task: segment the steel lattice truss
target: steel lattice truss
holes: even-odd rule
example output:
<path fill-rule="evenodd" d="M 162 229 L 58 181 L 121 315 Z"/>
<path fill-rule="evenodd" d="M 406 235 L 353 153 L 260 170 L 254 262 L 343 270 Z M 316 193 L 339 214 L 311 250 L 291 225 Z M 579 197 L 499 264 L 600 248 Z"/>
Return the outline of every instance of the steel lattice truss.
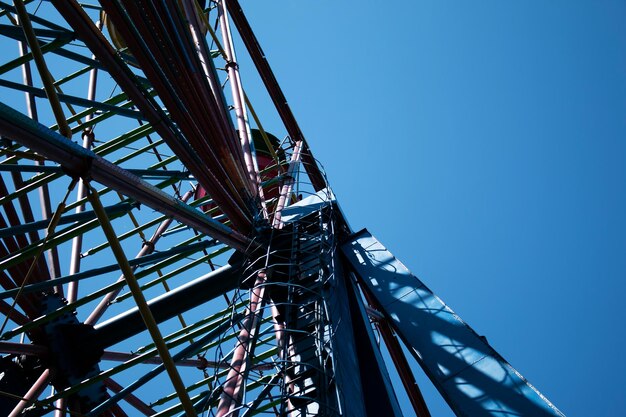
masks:
<path fill-rule="evenodd" d="M 397 338 L 403 339 L 457 415 L 562 415 L 367 232 L 351 232 L 237 1 L 158 0 L 102 0 L 98 6 L 69 0 L 42 2 L 15 1 L 11 4 L 0 1 L 0 247 L 1 323 L 0 334 L 0 414 L 75 416 L 180 415 L 402 415 L 377 344 L 385 344 L 417 416 L 430 416 Z M 235 52 L 234 36 L 258 74 L 275 108 L 256 109 L 245 93 Z M 419 338 L 412 316 L 442 337 Z M 267 117 L 280 120 L 284 130 L 268 133 L 262 126 Z"/>

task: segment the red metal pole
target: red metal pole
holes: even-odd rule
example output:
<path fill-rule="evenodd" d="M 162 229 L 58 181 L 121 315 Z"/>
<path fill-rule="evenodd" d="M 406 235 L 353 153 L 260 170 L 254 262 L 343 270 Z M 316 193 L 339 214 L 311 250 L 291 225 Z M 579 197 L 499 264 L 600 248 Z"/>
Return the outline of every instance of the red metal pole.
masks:
<path fill-rule="evenodd" d="M 123 399 L 144 415 L 149 416 L 156 414 L 156 411 L 137 397 L 131 393 L 128 393 Z M 115 393 L 119 392 L 124 388 L 111 378 L 108 378 L 103 381 L 105 386 Z"/>
<path fill-rule="evenodd" d="M 385 318 L 377 318 L 380 313 L 381 309 L 375 302 L 373 298 L 367 291 L 363 291 L 366 300 L 377 314 L 376 322 L 384 342 L 388 350 L 415 412 L 417 417 L 432 417 L 413 374 L 411 368 L 397 339 Z"/>
<path fill-rule="evenodd" d="M 291 193 L 292 187 L 295 182 L 295 173 L 301 158 L 302 141 L 297 141 L 294 147 L 290 162 L 283 186 L 282 186 L 279 199 L 275 211 L 273 222 L 273 227 L 278 229 L 282 228 L 281 212 L 286 205 L 289 197 Z"/>
<path fill-rule="evenodd" d="M 16 406 L 9 415 L 8 417 L 19 417 L 27 406 L 37 399 L 45 389 L 50 381 L 52 377 L 50 369 L 46 369 L 39 377 L 33 385 L 24 396 L 23 398 Z"/>
<path fill-rule="evenodd" d="M 264 299 L 266 274 L 264 270 L 258 272 L 254 287 L 251 291 L 248 313 L 238 337 L 238 343 L 234 351 L 226 381 L 224 385 L 216 416 L 221 417 L 228 415 L 231 417 L 237 417 L 239 412 L 239 407 L 247 373 L 250 367 L 249 362 L 254 352 L 255 343 L 262 313 L 262 306 Z"/>
<path fill-rule="evenodd" d="M 274 75 L 272 70 L 266 57 L 244 14 L 242 9 L 237 0 L 228 0 L 230 14 L 251 57 L 289 134 L 292 140 L 297 141 L 302 140 L 303 156 L 303 163 L 313 186 L 316 191 L 326 188 L 327 184 L 310 150 L 302 132 Z"/>
<path fill-rule="evenodd" d="M 73 238 L 70 259 L 70 266 L 69 275 L 77 274 L 80 270 L 81 253 L 83 237 L 82 234 Z M 97 81 L 97 76 L 98 72 L 97 68 L 92 68 L 90 73 L 87 96 L 88 100 L 95 101 Z M 78 294 L 78 281 L 68 283 L 67 296 L 68 304 L 76 301 Z M 89 128 L 83 131 L 82 138 L 83 139 L 82 146 L 86 149 L 91 149 L 94 139 L 93 129 Z M 86 198 L 86 187 L 82 179 L 78 184 L 76 201 Z M 86 205 L 82 204 L 76 207 L 75 212 L 80 213 L 84 211 Z M 102 30 L 103 25 L 103 21 L 98 21 L 96 25 L 99 30 Z M 92 119 L 92 115 L 90 114 L 85 117 L 85 123 Z M 93 54 L 92 59 L 97 58 Z M 60 415 L 56 417 L 62 417 Z"/>
<path fill-rule="evenodd" d="M 42 216 L 44 220 L 52 218 L 52 211 L 48 186 L 47 184 L 43 184 L 39 189 L 39 194 Z M 51 277 L 55 278 L 61 275 L 61 269 L 56 246 L 48 251 L 48 264 Z M 25 92 L 28 115 L 34 120 L 38 122 L 38 115 L 37 108 L 34 96 L 31 93 Z M 25 62 L 22 66 L 22 73 L 23 83 L 28 86 L 33 86 L 31 66 L 29 62 Z M 20 58 L 28 53 L 26 42 L 19 42 Z M 39 160 L 35 163 L 40 166 L 45 166 L 44 160 Z M 62 288 L 60 285 L 55 291 L 62 294 Z"/>
<path fill-rule="evenodd" d="M 70 259 L 70 265 L 69 274 L 73 275 L 80 272 L 80 265 L 83 236 L 82 234 L 73 238 Z M 76 302 L 78 291 L 78 281 L 68 283 L 67 296 L 68 303 Z M 94 137 L 93 132 L 83 132 L 82 136 L 83 142 L 82 144 L 85 149 L 90 149 L 92 145 Z M 77 192 L 76 201 L 83 200 L 86 196 L 86 188 L 83 180 L 80 180 L 77 187 Z M 83 212 L 86 206 L 82 204 L 76 207 L 75 211 L 77 214 Z"/>
<path fill-rule="evenodd" d="M 106 311 L 114 298 L 122 291 L 122 286 L 104 296 L 103 298 L 85 321 L 84 323 L 93 325 L 99 320 Z M 146 242 L 136 256 L 135 259 L 148 255 L 154 252 L 156 244 L 162 235 L 170 226 L 173 220 L 172 218 L 168 218 L 161 223 L 148 242 Z M 186 203 L 194 193 L 191 191 L 187 191 L 180 200 Z M 125 280 L 123 273 L 116 282 L 120 282 Z M 134 272 L 138 267 L 133 267 Z"/>
<path fill-rule="evenodd" d="M 223 43 L 223 48 L 227 62 L 226 66 L 229 76 L 234 107 L 241 144 L 248 173 L 252 182 L 256 188 L 255 192 L 259 194 L 264 211 L 264 217 L 267 218 L 267 213 L 265 206 L 258 167 L 253 158 L 250 142 L 251 138 L 251 134 L 245 108 L 245 99 L 234 48 L 230 26 L 227 14 L 227 7 L 226 2 L 222 0 L 217 4 Z"/>

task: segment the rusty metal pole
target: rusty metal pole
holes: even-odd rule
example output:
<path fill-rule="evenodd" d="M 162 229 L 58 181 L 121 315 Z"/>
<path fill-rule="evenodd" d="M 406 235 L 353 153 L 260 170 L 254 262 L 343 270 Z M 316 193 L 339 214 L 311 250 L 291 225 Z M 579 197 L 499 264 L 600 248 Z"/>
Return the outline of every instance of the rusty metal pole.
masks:
<path fill-rule="evenodd" d="M 290 356 L 293 356 L 293 345 L 288 343 L 288 336 L 284 324 L 279 321 L 280 314 L 275 304 L 271 304 L 271 311 L 273 320 L 273 324 L 277 346 L 279 350 L 278 356 L 283 362 L 287 361 Z M 290 377 L 287 372 L 284 372 L 283 378 L 284 380 L 284 384 L 288 392 L 294 392 L 294 385 Z M 289 397 L 286 400 L 286 406 L 288 413 L 292 412 L 294 408 Z"/>
<path fill-rule="evenodd" d="M 73 275 L 80 272 L 81 253 L 83 236 L 82 235 L 78 235 L 72 239 L 72 247 L 71 249 L 69 275 Z M 68 283 L 67 293 L 66 297 L 69 303 L 76 301 L 78 294 L 78 281 Z M 83 148 L 90 149 L 93 142 L 93 132 L 83 132 Z M 79 201 L 86 197 L 86 188 L 83 180 L 80 180 L 77 189 L 77 195 L 76 200 Z M 75 212 L 78 214 L 84 211 L 85 205 L 83 204 L 76 207 Z"/>
<path fill-rule="evenodd" d="M 238 0 L 226 0 L 229 5 L 229 12 L 242 40 L 245 45 L 256 68 L 285 126 L 290 137 L 296 141 L 302 141 L 302 157 L 303 163 L 315 191 L 319 191 L 327 187 L 326 181 L 319 168 L 313 156 L 301 130 L 275 77 L 265 54 L 262 49 L 245 16 Z"/>
<path fill-rule="evenodd" d="M 431 417 L 430 412 L 404 353 L 396 335 L 393 332 L 386 319 L 380 312 L 380 306 L 376 304 L 375 300 L 368 292 L 363 290 L 362 292 L 371 310 L 375 311 L 376 323 L 403 385 L 415 412 L 417 417 Z"/>
<path fill-rule="evenodd" d="M 136 409 L 141 413 L 146 416 L 153 416 L 157 412 L 133 394 L 127 394 L 124 398 L 125 401 Z M 108 378 L 103 381 L 105 386 L 115 393 L 119 392 L 124 388 L 111 378 Z"/>

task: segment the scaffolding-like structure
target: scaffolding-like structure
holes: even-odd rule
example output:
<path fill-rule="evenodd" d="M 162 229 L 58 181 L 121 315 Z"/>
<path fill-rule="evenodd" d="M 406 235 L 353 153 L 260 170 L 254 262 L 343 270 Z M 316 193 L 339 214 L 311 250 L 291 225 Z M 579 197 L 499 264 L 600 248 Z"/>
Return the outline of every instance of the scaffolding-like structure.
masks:
<path fill-rule="evenodd" d="M 0 414 L 10 416 L 246 416 L 400 416 L 404 412 L 394 392 L 405 389 L 412 411 L 419 417 L 431 416 L 404 353 L 412 354 L 458 416 L 559 416 L 563 415 L 366 230 L 352 231 L 275 78 L 238 0 L 102 0 L 97 4 L 68 0 L 37 1 L 0 1 L 0 288 Z M 242 72 L 263 84 L 274 108 L 256 108 L 244 89 Z M 240 70 L 234 47 L 245 51 L 252 67 Z M 264 122 L 272 118 L 280 121 L 282 131 L 266 132 Z M 387 366 L 394 367 L 399 379 L 390 377 Z"/>

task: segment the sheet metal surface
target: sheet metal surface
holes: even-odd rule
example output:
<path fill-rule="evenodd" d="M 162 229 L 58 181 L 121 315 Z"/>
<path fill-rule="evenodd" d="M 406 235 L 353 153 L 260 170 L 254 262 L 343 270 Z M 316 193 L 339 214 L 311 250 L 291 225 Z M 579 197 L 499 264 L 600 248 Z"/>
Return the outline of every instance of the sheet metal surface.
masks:
<path fill-rule="evenodd" d="M 477 417 L 486 416 L 531 416 L 535 417 L 564 416 L 561 412 L 494 350 L 487 342 L 485 338 L 478 335 L 438 297 L 434 294 L 379 242 L 367 230 L 363 230 L 342 246 L 342 250 L 349 263 L 378 303 L 380 308 L 403 341 L 410 347 L 425 372 L 457 415 Z"/>

